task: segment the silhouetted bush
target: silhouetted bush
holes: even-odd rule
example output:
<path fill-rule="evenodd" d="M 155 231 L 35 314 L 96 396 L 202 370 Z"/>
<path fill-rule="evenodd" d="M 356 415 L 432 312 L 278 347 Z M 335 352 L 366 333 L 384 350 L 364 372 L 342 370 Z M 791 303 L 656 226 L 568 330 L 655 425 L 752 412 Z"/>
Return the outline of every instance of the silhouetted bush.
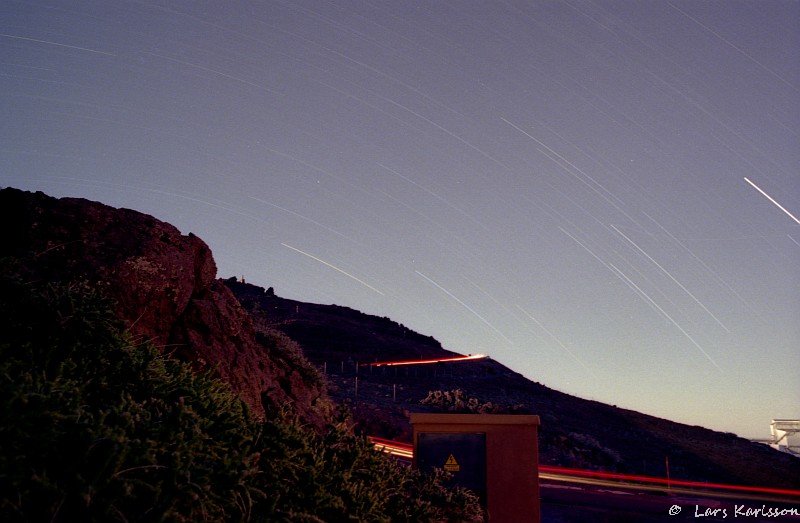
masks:
<path fill-rule="evenodd" d="M 163 357 L 149 345 L 135 346 L 121 333 L 107 303 L 91 288 L 81 285 L 35 287 L 4 279 L 1 287 L 0 324 L 0 438 L 2 442 L 0 490 L 0 508 L 4 520 L 152 520 L 165 518 L 184 521 L 239 518 L 246 514 L 253 487 L 247 476 L 256 472 L 253 461 L 255 439 L 245 406 L 221 383 L 204 374 L 194 374 L 186 364 Z"/>
<path fill-rule="evenodd" d="M 247 407 L 220 380 L 193 372 L 187 364 L 168 358 L 149 345 L 136 345 L 123 333 L 102 296 L 86 285 L 32 285 L 7 276 L 0 279 L 0 517 L 4 521 L 387 521 L 476 520 L 480 512 L 476 498 L 465 491 L 444 489 L 440 478 L 422 476 L 381 456 L 363 438 L 355 437 L 343 418 L 320 433 L 306 427 L 287 407 L 272 407 L 273 416 L 266 421 L 252 419 Z"/>
<path fill-rule="evenodd" d="M 460 389 L 454 389 L 447 391 L 437 390 L 433 391 L 429 391 L 426 397 L 420 401 L 420 404 L 431 407 L 442 412 L 459 413 L 494 414 L 503 414 L 510 413 L 517 414 L 528 413 L 528 409 L 523 405 L 515 405 L 511 406 L 496 404 L 489 402 L 484 402 L 477 398 L 473 397 L 467 397 L 466 393 Z"/>

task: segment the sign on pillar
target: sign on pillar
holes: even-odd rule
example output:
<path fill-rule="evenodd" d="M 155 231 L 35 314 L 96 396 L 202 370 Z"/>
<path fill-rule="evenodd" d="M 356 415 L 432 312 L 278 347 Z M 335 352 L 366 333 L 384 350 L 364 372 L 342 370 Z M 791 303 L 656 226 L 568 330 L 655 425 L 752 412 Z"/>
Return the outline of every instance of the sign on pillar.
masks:
<path fill-rule="evenodd" d="M 418 448 L 419 454 L 417 460 L 418 468 L 425 472 L 430 472 L 435 468 L 443 469 L 452 475 L 451 484 L 469 489 L 478 495 L 485 507 L 486 493 L 486 433 L 463 433 L 425 432 L 418 435 L 419 441 Z"/>
<path fill-rule="evenodd" d="M 422 471 L 430 471 L 435 468 L 440 468 L 452 474 L 451 484 L 469 489 L 478 495 L 491 523 L 520 522 L 540 522 L 537 433 L 539 422 L 539 416 L 524 415 L 442 414 L 412 413 L 411 418 L 414 434 L 414 465 Z"/>

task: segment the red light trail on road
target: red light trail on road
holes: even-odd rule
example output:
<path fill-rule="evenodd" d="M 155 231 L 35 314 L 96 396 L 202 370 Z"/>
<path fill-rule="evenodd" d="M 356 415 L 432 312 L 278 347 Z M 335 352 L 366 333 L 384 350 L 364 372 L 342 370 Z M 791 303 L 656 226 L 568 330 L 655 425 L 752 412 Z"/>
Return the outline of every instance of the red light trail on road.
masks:
<path fill-rule="evenodd" d="M 367 438 L 374 446 L 376 450 L 387 453 L 393 456 L 409 459 L 413 459 L 413 445 L 408 444 L 371 436 Z"/>
<path fill-rule="evenodd" d="M 784 495 L 796 497 L 800 497 L 800 490 L 784 489 L 765 487 L 734 485 L 683 480 L 670 479 L 648 476 L 587 470 L 553 466 L 539 466 L 540 472 L 568 476 L 604 479 L 609 479 L 641 483 L 660 484 L 668 487 L 675 486 L 709 489 L 715 489 L 754 493 Z"/>
<path fill-rule="evenodd" d="M 539 465 L 540 479 L 548 479 L 558 481 L 568 481 L 572 478 L 585 478 L 660 485 L 667 487 L 688 487 L 699 489 L 721 490 L 735 492 L 754 494 L 768 494 L 800 498 L 800 490 L 765 487 L 736 485 L 672 479 L 648 476 L 579 469 L 556 466 Z M 413 448 L 411 444 L 375 437 L 368 437 L 369 441 L 374 444 L 376 449 L 391 455 L 407 459 L 413 459 Z"/>

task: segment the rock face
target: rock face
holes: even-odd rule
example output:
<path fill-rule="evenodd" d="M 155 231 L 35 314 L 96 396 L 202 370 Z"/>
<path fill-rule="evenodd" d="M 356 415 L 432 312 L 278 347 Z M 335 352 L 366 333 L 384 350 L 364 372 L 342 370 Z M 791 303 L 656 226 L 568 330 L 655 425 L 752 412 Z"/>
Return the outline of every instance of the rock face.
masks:
<path fill-rule="evenodd" d="M 8 217 L 0 235 L 0 257 L 10 257 L 24 278 L 29 280 L 66 282 L 85 279 L 101 287 L 116 303 L 116 311 L 133 337 L 153 342 L 165 352 L 191 362 L 199 369 L 212 368 L 259 414 L 263 414 L 262 395 L 277 404 L 292 403 L 300 414 L 309 421 L 318 422 L 329 407 L 323 384 L 307 362 L 295 354 L 287 358 L 275 333 L 256 328 L 248 314 L 221 281 L 216 279 L 216 266 L 209 247 L 194 234 L 182 235 L 174 226 L 138 212 L 75 198 L 55 199 L 41 193 L 31 193 L 4 188 L 0 193 L 0 206 Z"/>

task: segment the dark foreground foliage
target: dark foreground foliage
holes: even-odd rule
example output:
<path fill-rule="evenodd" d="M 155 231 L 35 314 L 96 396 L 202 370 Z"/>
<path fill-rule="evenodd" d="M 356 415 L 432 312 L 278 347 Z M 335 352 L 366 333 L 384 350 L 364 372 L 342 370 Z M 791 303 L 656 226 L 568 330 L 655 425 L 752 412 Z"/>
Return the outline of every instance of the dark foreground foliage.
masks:
<path fill-rule="evenodd" d="M 460 389 L 454 389 L 449 391 L 437 390 L 429 391 L 426 397 L 418 403 L 435 409 L 442 412 L 459 413 L 486 414 L 524 414 L 529 413 L 529 409 L 523 404 L 513 405 L 494 404 L 491 402 L 484 402 L 477 398 L 473 397 L 467 397 L 466 393 Z"/>
<path fill-rule="evenodd" d="M 355 436 L 344 421 L 330 425 L 322 434 L 303 425 L 287 407 L 272 406 L 267 421 L 252 419 L 246 406 L 223 383 L 206 374 L 195 374 L 188 365 L 163 356 L 149 344 L 133 344 L 116 322 L 103 298 L 86 285 L 36 285 L 3 275 L 0 284 L 0 521 L 472 521 L 481 517 L 476 498 L 465 491 L 444 489 L 441 477 L 424 477 L 375 453 L 365 439 Z"/>

